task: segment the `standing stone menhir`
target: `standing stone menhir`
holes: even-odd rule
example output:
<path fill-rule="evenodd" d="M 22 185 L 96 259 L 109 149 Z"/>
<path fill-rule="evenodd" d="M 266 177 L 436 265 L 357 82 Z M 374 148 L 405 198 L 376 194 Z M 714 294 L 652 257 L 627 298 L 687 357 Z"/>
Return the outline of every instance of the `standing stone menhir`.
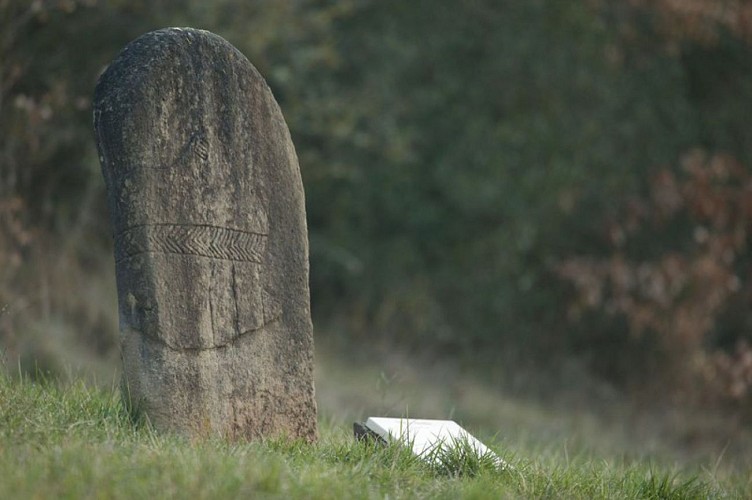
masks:
<path fill-rule="evenodd" d="M 166 29 L 149 33 L 128 44 L 99 80 L 94 97 L 95 129 L 115 237 L 116 267 L 126 397 L 143 411 L 157 428 L 173 430 L 192 436 L 218 434 L 235 439 L 281 435 L 309 440 L 316 439 L 316 413 L 313 382 L 313 344 L 308 282 L 308 252 L 303 189 L 296 154 L 282 114 L 263 78 L 243 55 L 220 36 L 194 29 Z"/>

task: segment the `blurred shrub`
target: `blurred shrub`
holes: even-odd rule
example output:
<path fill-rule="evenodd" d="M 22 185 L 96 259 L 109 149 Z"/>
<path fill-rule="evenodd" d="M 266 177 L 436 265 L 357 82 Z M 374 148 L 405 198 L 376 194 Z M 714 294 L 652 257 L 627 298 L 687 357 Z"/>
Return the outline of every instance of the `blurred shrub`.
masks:
<path fill-rule="evenodd" d="M 696 150 L 683 158 L 681 176 L 664 168 L 651 177 L 649 198 L 630 200 L 622 217 L 612 222 L 607 233 L 612 252 L 606 257 L 577 257 L 566 260 L 559 268 L 560 275 L 574 283 L 578 292 L 576 301 L 570 303 L 569 317 L 580 318 L 586 309 L 597 309 L 609 315 L 625 317 L 632 337 L 653 335 L 658 349 L 654 362 L 661 369 L 628 374 L 645 382 L 664 383 L 664 390 L 693 398 L 710 396 L 752 403 L 752 381 L 748 357 L 750 335 L 747 328 L 736 330 L 748 315 L 742 308 L 751 295 L 749 246 L 752 241 L 752 175 L 730 156 L 722 155 L 708 156 Z M 627 362 L 645 366 L 643 361 L 632 359 Z M 641 352 L 641 357 L 650 357 L 650 352 Z"/>
<path fill-rule="evenodd" d="M 326 318 L 343 317 L 348 333 L 431 347 L 442 351 L 474 353 L 514 342 L 550 352 L 569 345 L 560 327 L 566 292 L 550 269 L 553 261 L 594 241 L 602 214 L 617 210 L 614 200 L 625 191 L 638 189 L 649 164 L 668 162 L 694 141 L 697 124 L 691 104 L 680 90 L 685 84 L 681 61 L 661 51 L 653 53 L 632 51 L 602 11 L 579 3 L 477 1 L 460 6 L 450 1 L 363 2 L 334 25 L 337 58 L 325 78 L 304 78 L 306 90 L 282 92 L 283 97 L 304 102 L 312 95 L 316 106 L 290 120 L 300 153 L 309 201 L 315 309 Z"/>
<path fill-rule="evenodd" d="M 602 218 L 602 241 L 608 248 L 563 260 L 556 270 L 578 290 L 575 299 L 569 302 L 569 317 L 582 327 L 579 342 L 597 346 L 589 352 L 602 373 L 685 400 L 727 403 L 752 415 L 751 323 L 748 305 L 752 291 L 749 249 L 752 218 L 752 179 L 748 165 L 752 164 L 752 132 L 743 119 L 752 109 L 752 77 L 751 50 L 752 2 L 670 1 L 650 2 L 632 1 L 621 30 L 626 44 L 639 53 L 651 45 L 679 60 L 684 73 L 682 90 L 695 113 L 695 143 L 703 147 L 680 155 L 682 161 L 652 168 L 644 189 L 624 193 L 616 199 L 621 209 Z"/>
<path fill-rule="evenodd" d="M 713 44 L 718 42 L 723 29 L 738 37 L 752 42 L 752 3 L 748 0 L 627 0 L 630 5 L 654 15 L 654 19 L 659 30 L 670 43 L 674 44 L 689 41 L 694 43 Z"/>

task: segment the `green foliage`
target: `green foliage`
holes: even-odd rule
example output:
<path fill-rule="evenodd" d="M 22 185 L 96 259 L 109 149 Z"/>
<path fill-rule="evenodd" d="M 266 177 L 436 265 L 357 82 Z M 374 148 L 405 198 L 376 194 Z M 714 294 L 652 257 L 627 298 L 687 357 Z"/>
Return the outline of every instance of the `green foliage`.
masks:
<path fill-rule="evenodd" d="M 484 474 L 492 474 L 501 472 L 510 473 L 515 472 L 505 464 L 490 450 L 480 452 L 475 445 L 466 438 L 454 438 L 450 441 L 439 443 L 421 456 L 429 465 L 436 474 L 454 477 L 474 477 Z"/>
<path fill-rule="evenodd" d="M 645 462 L 612 463 L 585 456 L 570 461 L 560 457 L 552 459 L 528 449 L 529 458 L 504 456 L 515 468 L 505 472 L 485 467 L 472 468 L 474 474 L 440 475 L 399 446 L 384 447 L 357 441 L 342 429 L 328 426 L 322 430 L 322 440 L 314 445 L 278 440 L 250 443 L 230 443 L 216 438 L 192 442 L 175 436 L 155 434 L 146 424 L 133 425 L 116 397 L 77 385 L 64 389 L 50 382 L 13 381 L 3 374 L 0 379 L 0 495 L 5 498 L 56 497 L 95 498 L 174 497 L 209 498 L 246 498 L 250 496 L 279 496 L 287 498 L 411 498 L 420 497 L 443 498 L 556 497 L 597 498 L 681 498 L 746 497 L 752 492 L 745 476 L 720 481 L 705 474 L 677 473 Z"/>
<path fill-rule="evenodd" d="M 639 61 L 626 60 L 618 30 L 610 30 L 598 10 L 549 2 L 475 2 L 458 12 L 454 2 L 368 3 L 335 26 L 340 32 L 338 67 L 321 86 L 329 104 L 314 109 L 321 117 L 317 129 L 302 128 L 293 114 L 291 123 L 301 156 L 309 199 L 314 301 L 324 317 L 345 314 L 350 335 L 376 335 L 393 341 L 426 344 L 452 352 L 472 352 L 509 343 L 563 344 L 551 330 L 560 326 L 566 292 L 551 273 L 551 264 L 574 249 L 591 245 L 600 229 L 600 214 L 612 212 L 619 193 L 638 188 L 650 164 L 668 162 L 694 140 L 693 109 L 680 91 L 684 77 L 680 61 L 663 53 L 634 55 Z M 306 86 L 318 87 L 316 78 L 305 78 Z"/>

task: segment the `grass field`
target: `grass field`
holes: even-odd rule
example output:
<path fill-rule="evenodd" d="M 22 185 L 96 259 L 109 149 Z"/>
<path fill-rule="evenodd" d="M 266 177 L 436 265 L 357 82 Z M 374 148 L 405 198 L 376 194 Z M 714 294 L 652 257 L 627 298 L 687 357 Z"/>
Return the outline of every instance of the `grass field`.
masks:
<path fill-rule="evenodd" d="M 1 376 L 0 383 L 0 498 L 247 498 L 251 497 L 316 498 L 497 498 L 501 497 L 524 498 L 556 497 L 579 498 L 752 498 L 752 479 L 743 472 L 721 474 L 712 463 L 705 467 L 676 466 L 651 459 L 604 455 L 530 439 L 512 440 L 489 437 L 489 430 L 470 428 L 513 467 L 502 471 L 481 463 L 462 462 L 450 470 L 429 466 L 398 447 L 356 442 L 352 437 L 350 415 L 333 416 L 328 395 L 324 394 L 320 441 L 314 445 L 276 441 L 249 443 L 228 443 L 218 439 L 192 442 L 175 436 L 156 434 L 145 423 L 134 423 L 125 412 L 115 391 L 95 389 L 80 382 L 65 384 Z M 323 374 L 324 381 L 338 374 Z"/>

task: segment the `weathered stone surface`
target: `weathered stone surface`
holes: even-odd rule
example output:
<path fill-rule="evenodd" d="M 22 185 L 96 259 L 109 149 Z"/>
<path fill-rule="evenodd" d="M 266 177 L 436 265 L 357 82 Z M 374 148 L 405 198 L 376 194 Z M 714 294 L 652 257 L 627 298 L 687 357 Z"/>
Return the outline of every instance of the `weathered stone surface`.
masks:
<path fill-rule="evenodd" d="M 126 397 L 143 410 L 157 428 L 174 430 L 191 436 L 215 434 L 241 439 L 277 435 L 316 439 L 316 413 L 313 382 L 313 344 L 308 282 L 308 252 L 303 189 L 295 150 L 282 114 L 263 78 L 240 52 L 218 35 L 194 29 L 165 29 L 146 34 L 129 44 L 101 77 L 95 92 L 94 115 L 96 135 L 114 231 L 122 349 Z"/>

